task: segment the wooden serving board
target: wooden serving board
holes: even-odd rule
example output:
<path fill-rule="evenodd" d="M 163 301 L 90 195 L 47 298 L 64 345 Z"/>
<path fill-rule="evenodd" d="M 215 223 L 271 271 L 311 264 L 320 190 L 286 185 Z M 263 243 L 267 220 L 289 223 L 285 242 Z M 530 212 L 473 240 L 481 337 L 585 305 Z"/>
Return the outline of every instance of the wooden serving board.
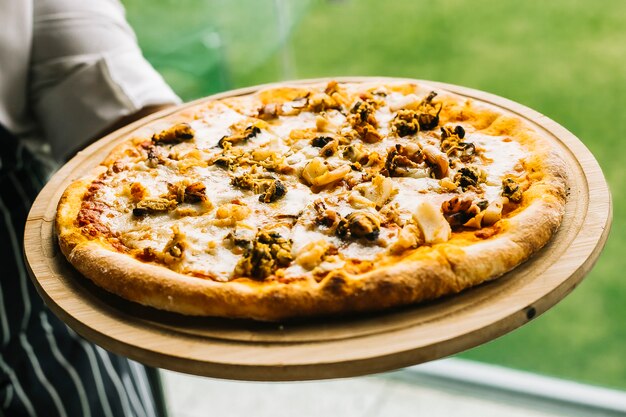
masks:
<path fill-rule="evenodd" d="M 611 197 L 600 167 L 588 149 L 572 134 L 552 120 L 526 107 L 497 96 L 454 85 L 408 79 L 494 105 L 524 118 L 553 139 L 568 167 L 570 190 L 563 223 L 552 241 L 528 261 L 499 279 L 438 301 L 383 313 L 351 317 L 268 324 L 251 321 L 190 317 L 160 311 L 128 302 L 97 288 L 73 269 L 58 249 L 53 225 L 57 202 L 66 187 L 96 166 L 125 135 L 151 121 L 179 110 L 169 109 L 143 119 L 105 137 L 81 152 L 56 173 L 38 196 L 29 215 L 25 232 L 25 252 L 32 280 L 51 310 L 82 336 L 111 351 L 153 366 L 193 374 L 230 379 L 271 381 L 320 379 L 353 376 L 385 371 L 447 356 L 487 342 L 524 324 L 554 305 L 577 286 L 595 263 L 607 239 L 612 216 Z M 183 106 L 191 106 L 206 100 L 246 94 L 261 87 L 254 87 L 218 94 Z M 348 78 L 339 81 L 361 81 L 384 80 L 380 78 Z"/>

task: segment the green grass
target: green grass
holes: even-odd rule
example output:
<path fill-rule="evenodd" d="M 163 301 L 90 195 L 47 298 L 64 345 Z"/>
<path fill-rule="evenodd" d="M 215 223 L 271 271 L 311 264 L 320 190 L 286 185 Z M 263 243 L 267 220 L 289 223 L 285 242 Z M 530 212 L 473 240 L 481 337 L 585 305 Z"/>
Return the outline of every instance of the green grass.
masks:
<path fill-rule="evenodd" d="M 428 79 L 474 87 L 506 97 L 533 108 L 564 125 L 588 146 L 602 166 L 613 193 L 614 209 L 613 230 L 603 255 L 581 286 L 558 305 L 523 328 L 483 346 L 463 353 L 462 357 L 603 385 L 626 388 L 626 278 L 622 277 L 626 270 L 626 198 L 622 193 L 626 188 L 626 141 L 622 136 L 626 130 L 626 3 L 620 0 L 588 1 L 557 0 L 549 1 L 486 1 L 482 0 L 398 1 L 363 0 L 327 1 L 276 1 L 126 0 L 130 18 L 147 55 L 186 100 L 229 88 L 291 78 L 350 75 L 384 75 Z M 275 4 L 285 3 L 292 22 L 288 42 L 282 43 Z M 200 42 L 202 32 L 219 34 L 221 42 Z M 185 65 L 173 61 L 183 56 Z"/>

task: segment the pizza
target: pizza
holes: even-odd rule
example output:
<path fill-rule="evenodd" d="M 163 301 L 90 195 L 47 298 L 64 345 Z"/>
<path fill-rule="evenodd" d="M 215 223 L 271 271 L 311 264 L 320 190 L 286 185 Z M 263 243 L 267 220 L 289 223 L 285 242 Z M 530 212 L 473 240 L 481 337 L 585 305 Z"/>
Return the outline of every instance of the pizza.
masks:
<path fill-rule="evenodd" d="M 567 184 L 566 169 L 551 140 L 520 117 L 496 107 L 417 82 L 385 80 L 345 83 L 331 82 L 270 86 L 248 94 L 214 100 L 204 100 L 152 121 L 126 135 L 95 169 L 67 187 L 57 207 L 56 228 L 61 250 L 76 269 L 103 289 L 140 304 L 183 314 L 273 321 L 301 317 L 324 316 L 383 310 L 447 296 L 498 277 L 522 263 L 552 239 L 564 214 Z"/>

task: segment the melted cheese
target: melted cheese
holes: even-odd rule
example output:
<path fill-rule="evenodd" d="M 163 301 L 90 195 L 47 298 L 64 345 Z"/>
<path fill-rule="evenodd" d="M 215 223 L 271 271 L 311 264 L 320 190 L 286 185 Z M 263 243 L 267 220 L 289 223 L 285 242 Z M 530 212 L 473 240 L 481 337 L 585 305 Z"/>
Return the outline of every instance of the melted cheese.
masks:
<path fill-rule="evenodd" d="M 270 203 L 263 203 L 253 191 L 234 187 L 231 183 L 233 176 L 243 172 L 240 168 L 232 171 L 213 165 L 200 164 L 183 171 L 173 162 L 158 165 L 156 169 L 148 168 L 145 161 L 129 159 L 130 168 L 119 173 L 109 173 L 104 179 L 105 184 L 95 197 L 112 209 L 101 219 L 121 240 L 127 247 L 142 250 L 147 247 L 162 252 L 173 235 L 172 224 L 178 224 L 179 232 L 185 236 L 185 250 L 180 262 L 172 268 L 190 274 L 212 276 L 218 280 L 229 280 L 242 252 L 228 247 L 223 243 L 228 234 L 239 227 L 253 231 L 266 227 L 274 227 L 286 238 L 291 240 L 294 256 L 309 243 L 324 239 L 337 249 L 338 255 L 320 263 L 318 272 L 341 267 L 348 259 L 374 260 L 387 253 L 391 242 L 397 237 L 399 227 L 382 226 L 377 240 L 340 238 L 313 221 L 313 202 L 320 199 L 343 218 L 356 210 L 348 201 L 349 191 L 342 183 L 319 190 L 312 189 L 298 178 L 298 174 L 310 160 L 320 155 L 320 148 L 312 146 L 309 138 L 294 140 L 288 137 L 294 129 L 307 130 L 316 129 L 316 119 L 321 115 L 308 111 L 304 111 L 292 116 L 282 116 L 268 122 L 267 127 L 246 142 L 236 145 L 245 151 L 267 148 L 281 156 L 295 174 L 268 173 L 284 182 L 288 194 Z M 449 238 L 450 230 L 439 209 L 442 203 L 458 194 L 441 187 L 440 181 L 429 177 L 430 169 L 423 164 L 405 177 L 391 177 L 395 191 L 389 202 L 396 204 L 401 222 L 415 221 L 423 231 L 428 245 L 443 242 Z M 521 144 L 506 137 L 484 135 L 468 125 L 463 125 L 468 134 L 463 141 L 473 143 L 489 163 L 480 165 L 488 173 L 481 197 L 492 203 L 500 197 L 502 177 L 513 173 L 519 175 L 520 162 L 528 155 Z M 135 182 L 142 184 L 152 198 L 168 194 L 168 184 L 199 182 L 205 185 L 210 208 L 196 215 L 179 216 L 174 212 L 135 217 L 132 212 L 135 203 L 128 192 L 128 187 Z M 397 110 L 418 103 L 424 96 L 392 92 L 386 96 L 386 104 L 376 110 L 377 128 L 383 139 L 376 143 L 359 143 L 369 153 L 376 152 L 384 159 L 388 151 L 398 144 L 416 143 L 422 146 L 439 146 L 438 136 L 430 132 L 399 138 L 392 134 L 391 124 Z M 192 144 L 202 153 L 204 162 L 223 152 L 218 146 L 219 139 L 232 133 L 229 127 L 249 117 L 217 102 L 190 124 L 196 133 Z M 215 225 L 217 208 L 234 202 L 250 209 L 250 215 L 233 226 Z M 323 116 L 328 121 L 323 130 L 338 132 L 346 128 L 346 116 L 337 110 L 329 110 Z M 338 152 L 324 159 L 330 170 L 349 163 Z M 300 276 L 312 273 L 293 262 L 284 272 L 285 276 Z M 447 177 L 452 180 L 462 164 L 451 170 Z M 196 205 L 185 203 L 179 207 L 196 211 Z M 380 216 L 376 209 L 369 207 L 370 214 Z M 186 143 L 171 147 L 190 146 Z M 328 134 L 320 131 L 319 136 Z"/>
<path fill-rule="evenodd" d="M 190 123 L 195 132 L 195 143 L 198 149 L 204 150 L 208 150 L 217 146 L 219 140 L 230 133 L 230 126 L 246 118 L 245 116 L 226 106 L 217 103 L 216 106 L 206 113 L 203 118 L 195 120 Z"/>

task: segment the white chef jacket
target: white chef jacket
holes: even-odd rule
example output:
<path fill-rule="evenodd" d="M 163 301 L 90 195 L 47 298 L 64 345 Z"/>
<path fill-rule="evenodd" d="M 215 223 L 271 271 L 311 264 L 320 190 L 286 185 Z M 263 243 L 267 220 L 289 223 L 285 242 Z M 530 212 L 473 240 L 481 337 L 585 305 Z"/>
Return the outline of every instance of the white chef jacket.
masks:
<path fill-rule="evenodd" d="M 0 398 L 0 415 L 122 417 L 160 416 L 158 387 L 148 375 L 156 375 L 155 371 L 91 345 L 67 328 L 44 307 L 27 275 L 23 261 L 21 243 L 28 209 L 45 179 L 42 159 L 33 160 L 31 152 L 24 152 L 22 145 L 36 145 L 44 142 L 58 162 L 120 118 L 133 113 L 145 106 L 179 102 L 178 98 L 142 56 L 133 33 L 124 19 L 124 11 L 118 0 L 0 0 L 0 249 Z"/>
<path fill-rule="evenodd" d="M 123 8 L 118 0 L 0 0 L 0 123 L 18 138 L 43 138 L 57 160 L 62 160 L 88 140 L 120 118 L 133 113 L 145 106 L 179 102 L 178 98 L 159 75 L 142 56 L 133 33 L 125 20 Z"/>

